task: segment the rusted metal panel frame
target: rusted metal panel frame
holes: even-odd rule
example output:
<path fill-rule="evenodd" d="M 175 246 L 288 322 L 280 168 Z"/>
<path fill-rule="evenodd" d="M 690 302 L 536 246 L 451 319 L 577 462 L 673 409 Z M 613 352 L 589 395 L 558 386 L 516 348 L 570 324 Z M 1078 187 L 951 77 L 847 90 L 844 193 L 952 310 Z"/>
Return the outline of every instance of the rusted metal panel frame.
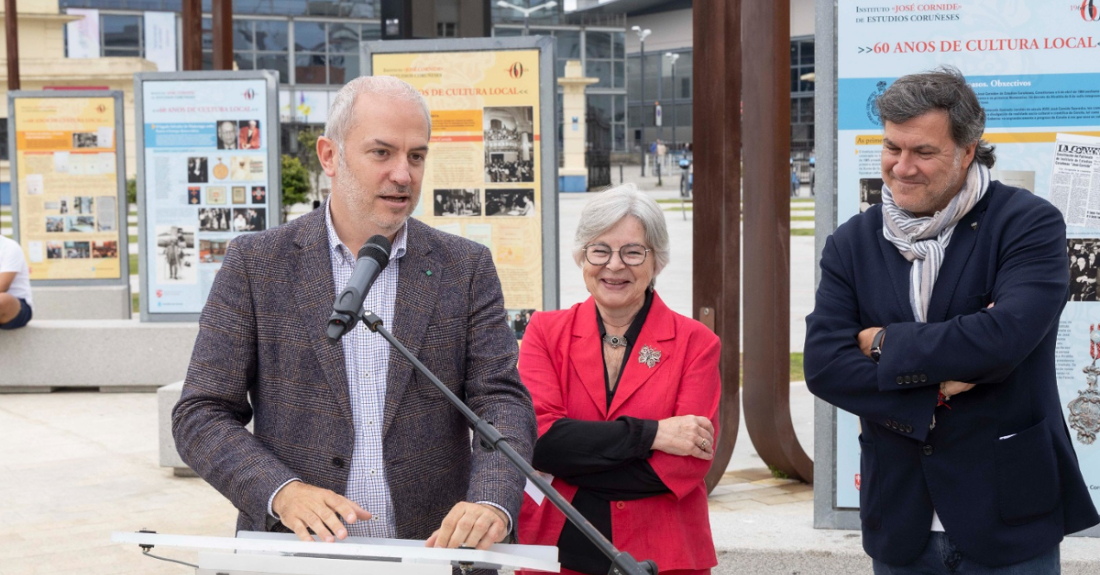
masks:
<path fill-rule="evenodd" d="M 202 23 L 201 0 L 183 0 L 181 17 L 182 23 L 182 63 L 184 71 L 197 71 L 202 69 Z"/>
<path fill-rule="evenodd" d="M 6 45 L 7 55 L 7 91 L 21 90 L 21 79 L 19 63 L 18 32 L 17 22 L 18 16 L 16 0 L 4 0 L 5 12 Z"/>
<path fill-rule="evenodd" d="M 234 60 L 233 54 L 232 5 L 232 0 L 212 0 L 213 70 L 233 70 Z"/>
<path fill-rule="evenodd" d="M 813 481 L 813 463 L 799 443 L 792 424 L 789 399 L 790 245 L 789 191 L 790 187 L 790 61 L 790 2 L 756 2 L 744 3 L 743 18 L 744 45 L 753 46 L 752 57 L 743 61 L 744 93 L 744 131 L 754 137 L 744 148 L 745 326 L 745 367 L 744 404 L 745 422 L 755 449 L 765 463 L 791 477 L 809 482 Z"/>
<path fill-rule="evenodd" d="M 693 225 L 693 307 L 699 320 L 712 327 L 722 341 L 721 363 L 722 393 L 719 419 L 720 429 L 712 467 L 706 478 L 708 490 L 717 485 L 730 461 L 739 430 L 740 266 L 740 156 L 741 140 L 739 102 L 741 87 L 741 0 L 714 0 L 695 3 L 693 17 L 694 50 L 693 73 L 694 160 L 695 166 Z"/>

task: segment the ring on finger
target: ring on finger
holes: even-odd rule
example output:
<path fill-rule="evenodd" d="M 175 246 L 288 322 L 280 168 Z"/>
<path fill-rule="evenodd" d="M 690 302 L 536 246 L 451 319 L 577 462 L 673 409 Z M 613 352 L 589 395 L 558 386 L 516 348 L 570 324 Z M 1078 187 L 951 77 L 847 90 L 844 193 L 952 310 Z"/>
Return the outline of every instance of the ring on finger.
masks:
<path fill-rule="evenodd" d="M 706 451 L 708 448 L 710 444 L 709 440 L 704 439 L 699 445 L 700 449 L 704 451 Z"/>

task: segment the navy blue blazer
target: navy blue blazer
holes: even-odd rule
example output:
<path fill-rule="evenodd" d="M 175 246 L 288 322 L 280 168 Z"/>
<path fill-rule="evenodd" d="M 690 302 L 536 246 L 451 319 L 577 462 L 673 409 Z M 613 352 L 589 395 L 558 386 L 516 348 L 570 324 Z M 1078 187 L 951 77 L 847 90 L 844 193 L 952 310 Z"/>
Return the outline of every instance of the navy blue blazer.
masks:
<path fill-rule="evenodd" d="M 956 226 L 933 292 L 926 323 L 916 323 L 909 304 L 910 264 L 884 236 L 882 206 L 875 206 L 839 227 L 827 242 L 820 261 L 821 277 L 814 310 L 807 318 L 805 372 L 811 393 L 861 418 L 861 481 L 860 504 L 864 548 L 871 558 L 901 566 L 914 561 L 926 546 L 934 509 L 962 554 L 991 567 L 1024 561 L 1052 549 L 1065 535 L 1100 523 L 1080 471 L 1062 414 L 1055 378 L 1056 327 L 1068 297 L 1069 271 L 1065 226 L 1061 213 L 1044 199 L 994 181 L 984 198 Z M 856 334 L 871 326 L 887 327 L 879 364 L 860 352 Z M 939 383 L 950 379 L 976 384 L 975 388 L 950 399 L 950 408 L 936 408 Z"/>

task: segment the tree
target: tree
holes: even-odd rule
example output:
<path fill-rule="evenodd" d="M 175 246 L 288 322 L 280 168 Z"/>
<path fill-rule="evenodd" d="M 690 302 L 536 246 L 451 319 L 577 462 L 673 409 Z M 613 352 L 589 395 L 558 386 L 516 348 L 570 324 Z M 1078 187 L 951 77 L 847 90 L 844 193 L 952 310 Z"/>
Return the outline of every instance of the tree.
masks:
<path fill-rule="evenodd" d="M 136 179 L 126 179 L 126 193 L 127 201 L 128 205 L 137 205 L 137 186 Z"/>
<path fill-rule="evenodd" d="M 308 173 L 314 200 L 324 201 L 320 188 L 320 177 L 323 172 L 316 150 L 317 139 L 323 134 L 323 129 L 316 127 L 304 127 L 297 132 L 298 149 L 296 154 L 297 158 Z"/>
<path fill-rule="evenodd" d="M 292 205 L 309 201 L 310 185 L 308 172 L 298 159 L 284 154 L 281 163 L 282 191 L 282 220 L 285 224 L 287 220 L 288 208 Z"/>

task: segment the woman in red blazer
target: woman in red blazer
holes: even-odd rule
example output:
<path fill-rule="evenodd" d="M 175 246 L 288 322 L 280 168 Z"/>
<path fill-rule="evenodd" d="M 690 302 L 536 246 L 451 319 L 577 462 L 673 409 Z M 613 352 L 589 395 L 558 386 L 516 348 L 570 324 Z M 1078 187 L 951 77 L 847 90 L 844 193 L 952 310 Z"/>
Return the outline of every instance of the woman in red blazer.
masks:
<path fill-rule="evenodd" d="M 532 465 L 553 477 L 552 485 L 619 549 L 656 562 L 662 573 L 706 573 L 717 564 L 709 523 L 705 478 L 713 457 L 720 392 L 718 337 L 698 322 L 669 310 L 653 289 L 654 279 L 668 261 L 668 240 L 663 211 L 651 198 L 628 185 L 601 193 L 584 208 L 576 235 L 575 259 L 581 267 L 591 298 L 566 310 L 534 313 L 527 327 L 520 350 L 519 373 L 532 394 L 540 432 Z M 526 495 L 517 529 L 521 544 L 557 545 L 563 573 L 607 574 L 611 562 L 546 500 L 537 501 Z"/>

